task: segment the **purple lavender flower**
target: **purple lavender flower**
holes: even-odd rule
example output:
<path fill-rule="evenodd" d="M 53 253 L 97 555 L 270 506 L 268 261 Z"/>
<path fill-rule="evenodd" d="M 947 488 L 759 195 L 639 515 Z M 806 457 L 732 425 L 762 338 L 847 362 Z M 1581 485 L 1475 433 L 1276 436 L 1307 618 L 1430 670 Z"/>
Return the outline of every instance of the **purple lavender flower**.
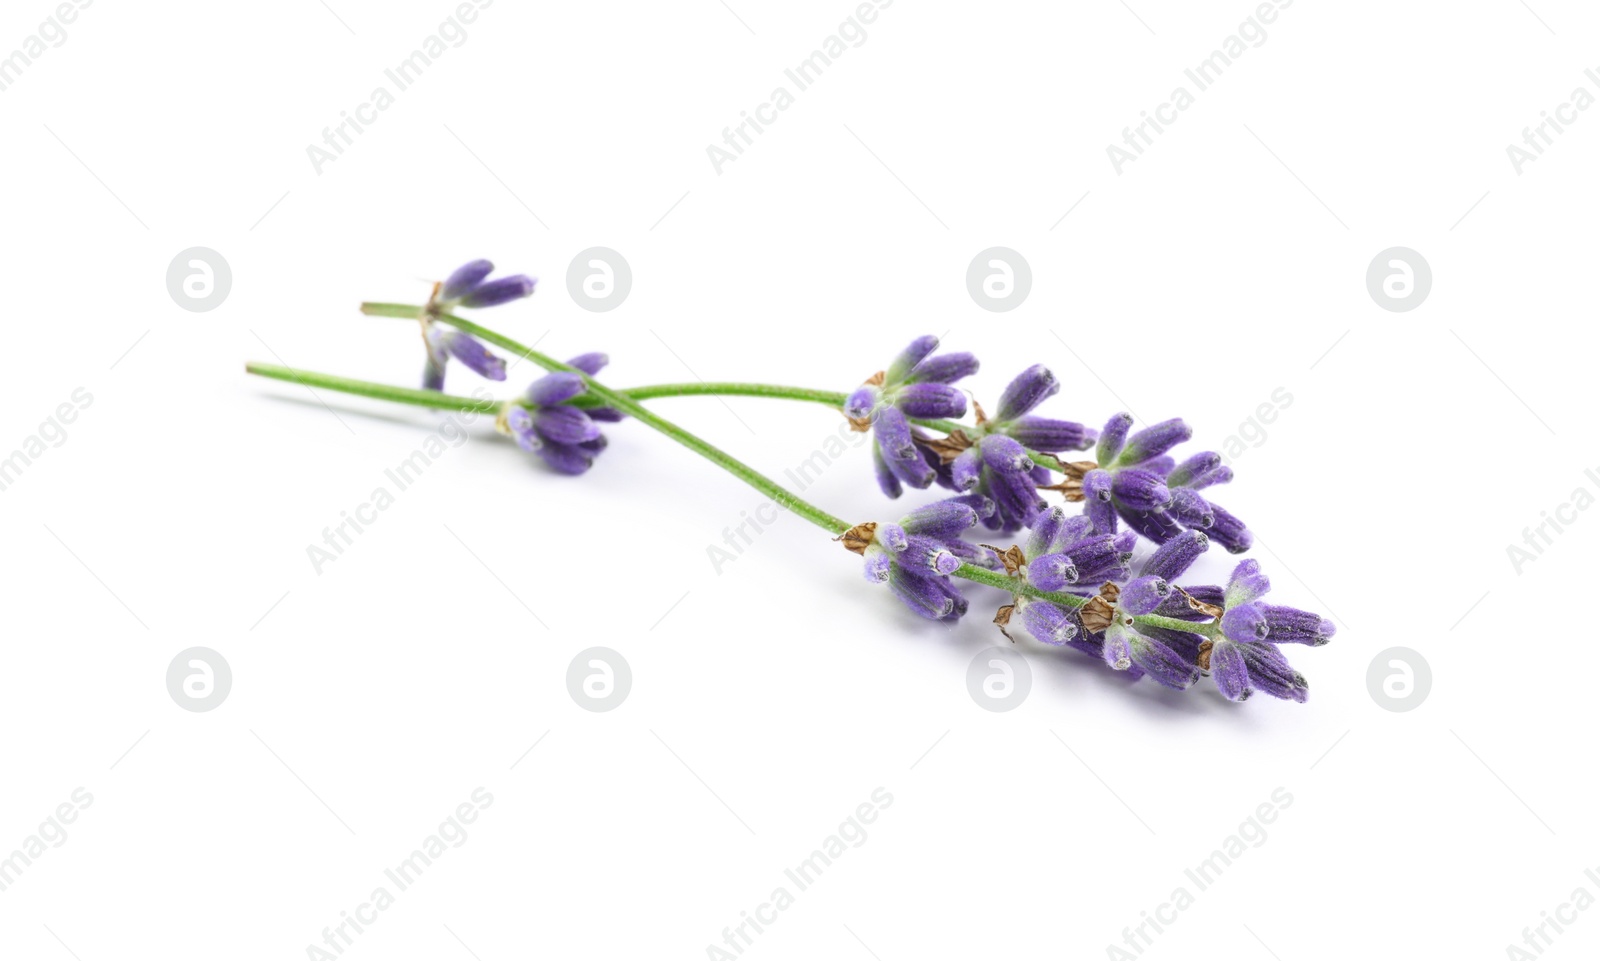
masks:
<path fill-rule="evenodd" d="M 1141 565 L 1139 574 L 1120 587 L 1108 582 L 1081 607 L 1061 611 L 1078 629 L 1069 646 L 1103 660 L 1108 666 L 1136 677 L 1148 675 L 1164 686 L 1180 690 L 1190 687 L 1202 676 L 1198 663 L 1203 636 L 1189 632 L 1153 627 L 1137 622 L 1136 617 L 1164 610 L 1179 593 L 1169 580 L 1182 574 L 1207 547 L 1206 535 L 1185 531 L 1161 547 Z M 1048 512 L 1051 519 L 1035 526 L 1034 536 L 1041 536 L 1041 529 L 1059 523 L 1061 532 L 1055 538 L 1093 529 L 1087 518 L 1078 515 L 1056 523 L 1054 517 L 1066 513 L 1059 507 Z M 1124 554 L 1121 574 L 1128 577 Z M 1051 589 L 1031 578 L 1041 589 Z M 1117 536 L 1131 538 L 1132 531 Z"/>
<path fill-rule="evenodd" d="M 1062 491 L 1069 500 L 1085 500 L 1085 513 L 1101 531 L 1116 532 L 1120 522 L 1160 545 L 1187 529 L 1200 531 L 1232 553 L 1243 553 L 1254 541 L 1244 523 L 1199 492 L 1232 479 L 1232 472 L 1215 452 L 1201 452 L 1177 464 L 1166 452 L 1189 438 L 1192 432 L 1181 419 L 1168 420 L 1131 433 L 1132 415 L 1123 412 L 1112 417 L 1100 434 L 1095 461 L 1065 464 L 1066 480 L 1046 488 Z"/>
<path fill-rule="evenodd" d="M 958 491 L 976 491 L 994 500 L 998 510 L 993 518 L 985 518 L 985 527 L 1010 534 L 1028 525 L 1046 505 L 1037 488 L 1049 482 L 1049 472 L 1035 462 L 1034 454 L 1086 449 L 1095 440 L 1096 432 L 1078 423 L 1035 416 L 1029 412 L 1061 389 L 1058 379 L 1043 365 L 1034 365 L 1015 378 L 1003 391 L 995 417 L 987 418 L 980 408 L 976 427 L 954 431 L 942 439 L 913 435 L 940 485 Z"/>
<path fill-rule="evenodd" d="M 427 349 L 427 358 L 424 376 L 424 389 L 443 390 L 445 365 L 452 356 L 481 376 L 494 381 L 503 381 L 506 377 L 506 368 L 503 360 L 490 352 L 476 339 L 462 332 L 436 324 L 429 323 L 425 329 L 424 338 Z"/>
<path fill-rule="evenodd" d="M 918 447 L 918 439 L 927 435 L 914 431 L 907 417 L 934 419 L 960 417 L 966 413 L 966 395 L 952 384 L 978 370 L 978 361 L 969 353 L 934 354 L 939 342 L 934 336 L 917 338 L 885 368 L 848 396 L 843 411 L 857 430 L 874 433 L 873 455 L 876 475 L 881 489 L 891 498 L 900 496 L 905 485 L 920 489 L 928 487 L 936 479 L 936 471 Z"/>
<path fill-rule="evenodd" d="M 990 567 L 994 562 L 988 553 L 961 539 L 961 534 L 977 523 L 980 513 L 991 506 L 974 494 L 938 501 L 909 513 L 894 523 L 862 523 L 840 537 L 846 547 L 864 557 L 864 573 L 868 581 L 887 584 L 893 593 L 915 613 L 933 620 L 954 622 L 968 610 L 968 603 L 949 578 L 964 562 Z"/>
<path fill-rule="evenodd" d="M 604 415 L 616 413 L 608 408 L 580 409 L 567 403 L 587 390 L 582 375 L 568 372 L 552 372 L 534 381 L 519 400 L 508 405 L 503 416 L 503 428 L 523 449 L 536 454 L 555 470 L 572 475 L 582 474 L 592 466 L 593 460 L 607 445 L 595 419 L 611 419 Z M 586 354 L 570 360 L 568 364 L 592 376 L 605 366 L 607 359 L 604 354 Z"/>
<path fill-rule="evenodd" d="M 446 362 L 452 356 L 483 377 L 498 381 L 505 380 L 505 364 L 474 338 L 459 331 L 443 328 L 435 321 L 439 316 L 460 307 L 491 307 L 529 296 L 533 293 L 535 281 L 524 274 L 487 280 L 494 267 L 490 261 L 479 259 L 457 268 L 444 282 L 437 284 L 422 314 L 424 338 L 427 354 L 423 380 L 424 390 L 443 390 Z"/>
<path fill-rule="evenodd" d="M 1220 692 L 1230 700 L 1243 701 L 1257 691 L 1279 698 L 1303 702 L 1307 699 L 1307 683 L 1304 676 L 1293 670 L 1279 648 L 1281 644 L 1294 643 L 1322 646 L 1336 634 L 1334 622 L 1313 613 L 1287 607 L 1265 604 L 1260 599 L 1270 590 L 1270 583 L 1255 560 L 1245 560 L 1236 567 L 1226 587 L 1205 589 L 1204 594 L 1216 599 L 1215 604 L 1201 600 L 1202 614 L 1215 614 L 1220 611 L 1218 636 L 1202 644 L 1197 657 L 1198 666 L 1210 672 Z M 1189 594 L 1199 597 L 1203 589 L 1190 588 Z"/>

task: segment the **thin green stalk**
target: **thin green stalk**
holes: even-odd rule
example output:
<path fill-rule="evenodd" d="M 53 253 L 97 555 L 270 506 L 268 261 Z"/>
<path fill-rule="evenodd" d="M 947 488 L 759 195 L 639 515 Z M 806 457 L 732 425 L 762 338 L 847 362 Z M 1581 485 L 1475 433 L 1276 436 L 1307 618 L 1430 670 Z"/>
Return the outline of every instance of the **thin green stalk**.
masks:
<path fill-rule="evenodd" d="M 489 413 L 497 411 L 501 403 L 497 400 L 444 394 L 440 392 L 406 388 L 322 373 L 299 370 L 284 366 L 252 362 L 245 365 L 248 373 L 273 379 L 333 390 L 355 395 L 428 408 Z"/>
<path fill-rule="evenodd" d="M 776 503 L 835 535 L 841 534 L 853 526 L 792 493 L 774 481 L 696 435 L 653 413 L 631 398 L 602 384 L 582 371 L 523 345 L 494 331 L 447 313 L 441 313 L 437 320 L 533 362 L 548 370 L 574 373 L 582 378 L 589 392 L 604 400 L 609 406 L 658 431 L 723 468 L 770 498 Z M 363 303 L 362 313 L 377 316 L 417 318 L 422 308 L 413 305 Z"/>

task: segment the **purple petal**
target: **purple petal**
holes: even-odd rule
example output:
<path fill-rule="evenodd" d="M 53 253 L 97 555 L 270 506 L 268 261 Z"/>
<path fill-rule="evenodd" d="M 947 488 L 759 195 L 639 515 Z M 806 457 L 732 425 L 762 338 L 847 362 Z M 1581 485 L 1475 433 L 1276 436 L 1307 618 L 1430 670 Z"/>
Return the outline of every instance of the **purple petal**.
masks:
<path fill-rule="evenodd" d="M 1130 435 L 1118 459 L 1119 464 L 1132 465 L 1159 456 L 1178 444 L 1190 439 L 1193 430 L 1180 418 L 1174 418 L 1142 429 Z"/>
<path fill-rule="evenodd" d="M 956 599 L 950 590 L 942 589 L 937 578 L 920 576 L 898 564 L 892 567 L 888 583 L 894 594 L 914 612 L 930 619 L 943 620 L 957 613 Z"/>
<path fill-rule="evenodd" d="M 1025 448 L 1013 439 L 1000 435 L 985 435 L 978 444 L 985 465 L 995 471 L 1010 472 L 1020 472 L 1029 470 L 1034 465 Z"/>
<path fill-rule="evenodd" d="M 580 448 L 572 445 L 550 443 L 541 448 L 536 452 L 550 467 L 564 474 L 577 475 L 584 473 L 592 466 L 592 457 Z"/>
<path fill-rule="evenodd" d="M 897 385 L 904 382 L 913 369 L 938 347 L 939 339 L 931 335 L 924 335 L 911 342 L 890 364 L 885 371 L 885 385 Z"/>
<path fill-rule="evenodd" d="M 1201 673 L 1196 665 L 1188 661 L 1159 641 L 1135 632 L 1131 632 L 1130 648 L 1132 659 L 1153 679 L 1164 686 L 1178 690 L 1186 690 L 1199 680 Z"/>
<path fill-rule="evenodd" d="M 1167 478 L 1170 486 L 1188 486 L 1190 481 L 1214 470 L 1221 465 L 1221 455 L 1215 452 L 1207 451 L 1192 455 L 1176 466 Z"/>
<path fill-rule="evenodd" d="M 1071 555 L 1063 552 L 1038 556 L 1029 561 L 1026 567 L 1028 582 L 1039 589 L 1049 591 L 1057 591 L 1079 582 L 1078 569 Z"/>
<path fill-rule="evenodd" d="M 1174 519 L 1191 528 L 1205 529 L 1214 525 L 1216 515 L 1209 502 L 1193 490 L 1185 487 L 1170 487 L 1172 502 L 1168 509 Z"/>
<path fill-rule="evenodd" d="M 1209 540 L 1205 534 L 1197 531 L 1184 531 L 1162 544 L 1145 562 L 1142 568 L 1143 575 L 1154 575 L 1171 582 L 1181 576 L 1209 547 Z"/>
<path fill-rule="evenodd" d="M 1196 477 L 1190 481 L 1186 486 L 1194 490 L 1199 490 L 1231 481 L 1234 476 L 1233 470 L 1227 466 L 1221 466 Z"/>
<path fill-rule="evenodd" d="M 951 471 L 951 480 L 955 488 L 960 491 L 970 491 L 977 486 L 982 466 L 981 450 L 976 444 L 962 451 L 950 465 Z"/>
<path fill-rule="evenodd" d="M 1270 632 L 1268 623 L 1262 609 L 1264 605 L 1251 603 L 1240 606 L 1228 608 L 1221 619 L 1220 626 L 1222 633 L 1229 639 L 1243 643 L 1266 640 Z"/>
<path fill-rule="evenodd" d="M 863 385 L 849 395 L 844 406 L 844 411 L 847 416 L 858 419 L 868 417 L 877 405 L 881 395 L 879 389 L 872 385 Z"/>
<path fill-rule="evenodd" d="M 1251 692 L 1248 667 L 1243 654 L 1237 645 L 1227 640 L 1218 640 L 1212 649 L 1210 661 L 1210 672 L 1220 692 L 1229 700 L 1242 701 L 1248 698 Z"/>
<path fill-rule="evenodd" d="M 1247 558 L 1236 566 L 1227 585 L 1223 603 L 1227 607 L 1242 606 L 1258 599 L 1270 591 L 1270 581 L 1260 569 L 1258 561 Z"/>
<path fill-rule="evenodd" d="M 1171 588 L 1167 581 L 1158 576 L 1146 575 L 1130 581 L 1123 586 L 1117 601 L 1117 607 L 1125 613 L 1136 615 L 1149 614 L 1156 610 L 1171 592 Z"/>
<path fill-rule="evenodd" d="M 876 549 L 869 547 L 864 558 L 864 578 L 870 582 L 877 583 L 885 583 L 890 579 L 893 562 L 891 556 L 880 548 Z"/>
<path fill-rule="evenodd" d="M 1132 664 L 1132 642 L 1135 635 L 1119 622 L 1114 622 L 1106 629 L 1102 650 L 1102 655 L 1104 662 L 1115 670 L 1127 670 Z"/>
<path fill-rule="evenodd" d="M 532 412 L 525 407 L 514 406 L 507 412 L 506 421 L 512 437 L 523 450 L 534 452 L 543 447 L 543 442 L 535 433 Z"/>
<path fill-rule="evenodd" d="M 1096 436 L 1095 431 L 1078 423 L 1035 416 L 1025 416 L 1003 427 L 1005 432 L 1024 446 L 1033 450 L 1050 453 L 1085 450 L 1093 444 Z"/>
<path fill-rule="evenodd" d="M 912 369 L 906 379 L 907 383 L 940 383 L 949 384 L 975 373 L 979 370 L 979 361 L 969 352 L 955 352 L 925 358 Z"/>
<path fill-rule="evenodd" d="M 1055 646 L 1064 645 L 1077 634 L 1077 625 L 1066 613 L 1054 604 L 1036 599 L 1023 597 L 1017 600 L 1017 611 L 1026 630 L 1040 642 Z"/>
<path fill-rule="evenodd" d="M 1097 449 L 1097 461 L 1103 467 L 1109 466 L 1117 459 L 1123 448 L 1134 420 L 1132 415 L 1126 412 L 1113 415 L 1100 433 Z"/>
<path fill-rule="evenodd" d="M 1173 503 L 1173 496 L 1161 476 L 1152 472 L 1136 468 L 1118 470 L 1112 478 L 1112 494 L 1120 504 L 1135 511 L 1150 512 L 1163 511 Z"/>
<path fill-rule="evenodd" d="M 423 380 L 423 390 L 443 391 L 445 374 L 444 365 L 440 360 L 435 358 L 433 351 L 429 349 L 425 365 Z"/>
<path fill-rule="evenodd" d="M 1061 384 L 1052 372 L 1043 365 L 1034 365 L 1023 372 L 1010 382 L 1001 395 L 995 419 L 1002 422 L 1011 421 L 1028 413 L 1044 400 L 1058 392 Z"/>
<path fill-rule="evenodd" d="M 564 372 L 553 372 L 534 381 L 525 392 L 524 398 L 534 406 L 546 407 L 560 404 L 584 392 L 585 384 L 580 375 Z"/>
<path fill-rule="evenodd" d="M 936 502 L 914 510 L 901 519 L 901 526 L 909 533 L 926 535 L 942 540 L 949 540 L 959 536 L 976 525 L 978 519 L 976 511 L 967 504 L 951 499 Z"/>
<path fill-rule="evenodd" d="M 909 425 L 904 416 L 897 408 L 889 407 L 878 410 L 872 424 L 874 437 L 888 459 L 893 464 L 896 458 L 916 457 L 920 462 L 920 455 L 917 454 Z"/>
<path fill-rule="evenodd" d="M 568 365 L 582 371 L 590 376 L 594 376 L 609 363 L 609 356 L 602 352 L 589 352 L 567 360 Z"/>
<path fill-rule="evenodd" d="M 885 523 L 879 525 L 875 534 L 877 542 L 889 550 L 897 553 L 905 551 L 909 545 L 908 536 L 903 528 L 896 524 Z"/>
<path fill-rule="evenodd" d="M 909 535 L 907 539 L 907 546 L 898 559 L 900 563 L 920 573 L 946 575 L 953 573 L 961 564 L 961 560 L 936 539 L 923 535 Z"/>
<path fill-rule="evenodd" d="M 1274 643 L 1298 643 L 1316 646 L 1325 644 L 1336 634 L 1336 627 L 1333 622 L 1316 614 L 1288 607 L 1269 605 L 1260 605 L 1269 628 L 1268 640 Z"/>
<path fill-rule="evenodd" d="M 1307 700 L 1308 693 L 1306 679 L 1291 667 L 1278 649 L 1268 643 L 1249 643 L 1237 645 L 1246 663 L 1249 674 L 1249 683 L 1252 689 L 1261 691 L 1275 697 L 1303 703 Z"/>
<path fill-rule="evenodd" d="M 600 428 L 581 410 L 566 406 L 557 406 L 540 409 L 533 414 L 534 426 L 539 435 L 549 443 L 559 445 L 576 445 L 600 436 Z"/>
<path fill-rule="evenodd" d="M 885 495 L 892 499 L 900 497 L 903 491 L 902 485 L 891 469 L 880 448 L 874 444 L 872 453 L 875 476 L 880 488 Z"/>
<path fill-rule="evenodd" d="M 532 278 L 525 275 L 514 275 L 487 282 L 473 289 L 460 299 L 460 304 L 465 307 L 482 308 L 496 306 L 529 296 L 534 292 L 536 281 Z"/>
<path fill-rule="evenodd" d="M 1116 513 L 1135 531 L 1142 536 L 1158 544 L 1163 544 L 1182 533 L 1184 529 L 1165 512 L 1134 511 L 1118 503 Z"/>
<path fill-rule="evenodd" d="M 615 423 L 624 420 L 624 415 L 611 407 L 594 407 L 585 409 L 590 419 L 599 422 Z"/>
<path fill-rule="evenodd" d="M 503 381 L 506 377 L 505 363 L 502 359 L 492 354 L 476 339 L 459 331 L 450 330 L 442 333 L 439 338 L 440 345 L 452 356 L 481 376 L 494 381 Z"/>
<path fill-rule="evenodd" d="M 1214 502 L 1209 502 L 1213 516 L 1213 524 L 1206 530 L 1209 536 L 1231 553 L 1238 554 L 1246 551 L 1253 545 L 1253 536 L 1241 520 L 1225 510 Z"/>
<path fill-rule="evenodd" d="M 923 418 L 953 418 L 965 416 L 967 401 L 965 393 L 955 387 L 940 383 L 913 383 L 897 389 L 894 394 L 894 402 L 907 416 Z"/>
<path fill-rule="evenodd" d="M 456 300 L 478 286 L 493 270 L 493 264 L 484 258 L 465 264 L 452 273 L 442 286 L 440 294 L 441 299 L 448 301 Z"/>

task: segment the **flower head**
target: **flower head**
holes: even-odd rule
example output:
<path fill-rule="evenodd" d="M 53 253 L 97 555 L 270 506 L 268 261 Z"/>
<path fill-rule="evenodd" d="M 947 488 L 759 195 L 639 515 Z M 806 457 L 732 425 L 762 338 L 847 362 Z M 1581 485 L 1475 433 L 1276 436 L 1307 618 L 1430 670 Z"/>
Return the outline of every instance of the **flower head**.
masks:
<path fill-rule="evenodd" d="M 886 584 L 905 605 L 920 616 L 953 623 L 968 610 L 968 603 L 949 578 L 965 562 L 987 567 L 994 563 L 986 552 L 961 539 L 961 534 L 976 525 L 981 513 L 993 508 L 974 494 L 942 500 L 912 511 L 893 523 L 871 522 L 857 525 L 839 538 L 847 549 L 864 556 L 864 575 L 869 582 Z"/>
<path fill-rule="evenodd" d="M 1069 501 L 1085 501 L 1085 513 L 1099 531 L 1116 532 L 1120 522 L 1160 545 L 1186 530 L 1202 531 L 1231 553 L 1242 553 L 1252 545 L 1253 537 L 1243 522 L 1199 492 L 1232 479 L 1232 470 L 1221 463 L 1221 456 L 1213 452 L 1198 453 L 1177 464 L 1166 452 L 1191 437 L 1192 431 L 1181 419 L 1171 419 L 1130 433 L 1134 418 L 1121 412 L 1110 419 L 1100 434 L 1095 460 L 1062 464 L 1066 479 L 1046 488 L 1061 491 Z"/>
<path fill-rule="evenodd" d="M 1316 614 L 1293 608 L 1266 604 L 1259 599 L 1270 590 L 1270 583 L 1255 560 L 1245 560 L 1236 567 L 1227 586 L 1220 591 L 1220 603 L 1212 607 L 1219 617 L 1220 636 L 1200 647 L 1198 665 L 1210 671 L 1220 691 L 1231 700 L 1242 701 L 1258 690 L 1275 697 L 1304 702 L 1307 696 L 1306 678 L 1292 669 L 1279 649 L 1280 644 L 1295 643 L 1319 646 L 1327 643 L 1337 631 L 1333 622 Z"/>
<path fill-rule="evenodd" d="M 533 293 L 535 281 L 524 274 L 487 280 L 494 267 L 489 260 L 476 260 L 456 269 L 446 281 L 436 284 L 421 317 L 427 357 L 424 375 L 424 389 L 443 390 L 446 363 L 452 356 L 480 375 L 492 380 L 503 381 L 506 375 L 504 362 L 473 337 L 457 330 L 442 327 L 437 321 L 440 316 L 459 307 L 491 307 L 529 296 Z"/>
<path fill-rule="evenodd" d="M 934 354 L 940 341 L 934 336 L 918 337 L 883 370 L 875 374 L 848 396 L 843 410 L 856 430 L 874 432 L 873 457 L 879 486 L 889 497 L 899 497 L 905 484 L 923 490 L 936 479 L 936 471 L 917 443 L 927 436 L 914 429 L 907 418 L 947 418 L 964 416 L 966 409 L 966 395 L 952 384 L 978 370 L 978 361 L 969 353 Z"/>
<path fill-rule="evenodd" d="M 572 475 L 582 474 L 592 466 L 593 460 L 607 445 L 596 420 L 616 419 L 609 408 L 580 409 L 567 403 L 587 390 L 583 377 L 575 373 L 560 371 L 549 373 L 533 382 L 520 399 L 507 405 L 498 424 L 504 432 L 510 434 L 523 449 L 536 454 L 555 470 Z M 609 361 L 605 354 L 591 353 L 569 360 L 569 365 L 593 376 Z"/>
<path fill-rule="evenodd" d="M 1046 506 L 1037 489 L 1049 481 L 1049 472 L 1035 461 L 1033 454 L 1085 449 L 1093 443 L 1097 433 L 1079 423 L 1035 416 L 1030 411 L 1060 390 L 1060 383 L 1048 368 L 1037 364 L 1021 373 L 1004 389 L 994 418 L 987 417 L 980 407 L 977 412 L 977 425 L 970 431 L 957 429 L 941 440 L 924 438 L 919 441 L 927 460 L 938 472 L 938 483 L 957 491 L 976 491 L 993 499 L 998 507 L 994 518 L 984 520 L 988 528 L 1010 534 L 1028 525 Z"/>

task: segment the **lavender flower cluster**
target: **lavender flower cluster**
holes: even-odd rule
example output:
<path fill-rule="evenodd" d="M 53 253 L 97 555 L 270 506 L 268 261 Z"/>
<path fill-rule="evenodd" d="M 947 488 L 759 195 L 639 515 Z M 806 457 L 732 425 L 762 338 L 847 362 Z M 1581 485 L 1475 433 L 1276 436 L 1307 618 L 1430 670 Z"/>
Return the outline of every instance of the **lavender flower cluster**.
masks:
<path fill-rule="evenodd" d="M 937 354 L 938 339 L 923 336 L 849 396 L 843 411 L 857 429 L 870 432 L 879 487 L 893 499 L 909 488 L 943 487 L 956 495 L 917 509 L 894 522 L 857 525 L 842 539 L 846 547 L 863 555 L 867 580 L 886 584 L 914 613 L 944 622 L 959 619 L 969 606 L 952 576 L 965 563 L 1003 574 L 1016 592 L 994 617 L 1002 632 L 1017 626 L 1042 644 L 1071 647 L 1102 660 L 1111 668 L 1184 690 L 1209 674 L 1223 695 L 1239 702 L 1258 692 L 1303 703 L 1307 681 L 1289 665 L 1280 648 L 1284 644 L 1324 645 L 1335 633 L 1333 622 L 1312 613 L 1262 602 L 1270 584 L 1254 559 L 1240 562 L 1226 585 L 1178 585 L 1178 580 L 1214 542 L 1235 555 L 1249 549 L 1253 537 L 1242 521 L 1209 498 L 1211 489 L 1233 479 L 1219 454 L 1207 451 L 1177 459 L 1170 452 L 1193 434 L 1180 418 L 1133 430 L 1133 416 L 1119 412 L 1098 431 L 1076 422 L 1037 416 L 1033 411 L 1061 389 L 1050 370 L 1037 364 L 1011 380 L 991 418 L 975 402 L 972 427 L 937 422 L 966 413 L 967 399 L 953 384 L 978 370 L 978 361 L 968 353 Z M 999 534 L 1023 534 L 1011 547 L 976 547 L 962 536 L 979 525 Z M 1059 492 L 1067 503 L 1083 505 L 1080 514 L 1047 503 L 1043 492 Z M 1058 455 L 1092 448 L 1095 460 L 1065 461 Z M 1156 547 L 1135 565 L 1135 546 L 1142 538 Z"/>
<path fill-rule="evenodd" d="M 912 510 L 894 521 L 858 524 L 837 539 L 864 558 L 866 578 L 887 588 L 916 614 L 942 622 L 957 622 L 969 609 L 956 577 L 1010 587 L 1013 597 L 993 618 L 1006 637 L 1016 627 L 1045 645 L 1069 647 L 1102 660 L 1108 667 L 1176 689 L 1187 689 L 1208 674 L 1225 697 L 1239 702 L 1258 692 L 1303 703 L 1308 685 L 1282 654 L 1283 644 L 1323 645 L 1336 633 L 1332 622 L 1313 613 L 1263 602 L 1270 584 L 1253 559 L 1240 562 L 1225 585 L 1181 585 L 1177 582 L 1213 543 L 1236 555 L 1250 549 L 1253 536 L 1242 521 L 1211 499 L 1212 489 L 1233 479 L 1218 453 L 1207 451 L 1178 458 L 1170 452 L 1191 438 L 1191 428 L 1178 418 L 1134 430 L 1131 414 L 1117 413 L 1100 430 L 1034 413 L 1062 384 L 1043 364 L 1029 367 L 1006 386 L 992 415 L 972 401 L 973 424 L 953 423 L 968 414 L 969 398 L 956 383 L 978 371 L 980 363 L 968 352 L 938 354 L 938 338 L 922 336 L 846 397 L 842 409 L 854 429 L 872 434 L 871 452 L 878 486 L 891 499 L 908 489 L 945 488 L 952 496 Z M 571 371 L 545 374 L 500 410 L 499 428 L 560 473 L 583 474 L 606 445 L 598 423 L 622 419 L 614 409 L 573 404 L 586 390 L 585 378 Z M 427 353 L 424 387 L 440 391 L 450 357 L 489 380 L 505 380 L 506 365 L 472 337 L 436 321 L 445 310 L 500 305 L 532 294 L 535 281 L 522 275 L 491 280 L 492 264 L 475 260 L 436 287 L 421 316 Z M 966 534 L 980 526 L 997 535 L 1018 535 L 1021 541 L 1004 548 L 973 543 Z M 591 353 L 570 359 L 569 366 L 593 377 L 608 363 L 605 354 Z M 1054 492 L 1081 511 L 1049 505 L 1044 494 Z M 1062 454 L 1092 450 L 1093 460 L 1064 461 Z M 1153 551 L 1134 563 L 1140 539 L 1153 543 Z"/>

